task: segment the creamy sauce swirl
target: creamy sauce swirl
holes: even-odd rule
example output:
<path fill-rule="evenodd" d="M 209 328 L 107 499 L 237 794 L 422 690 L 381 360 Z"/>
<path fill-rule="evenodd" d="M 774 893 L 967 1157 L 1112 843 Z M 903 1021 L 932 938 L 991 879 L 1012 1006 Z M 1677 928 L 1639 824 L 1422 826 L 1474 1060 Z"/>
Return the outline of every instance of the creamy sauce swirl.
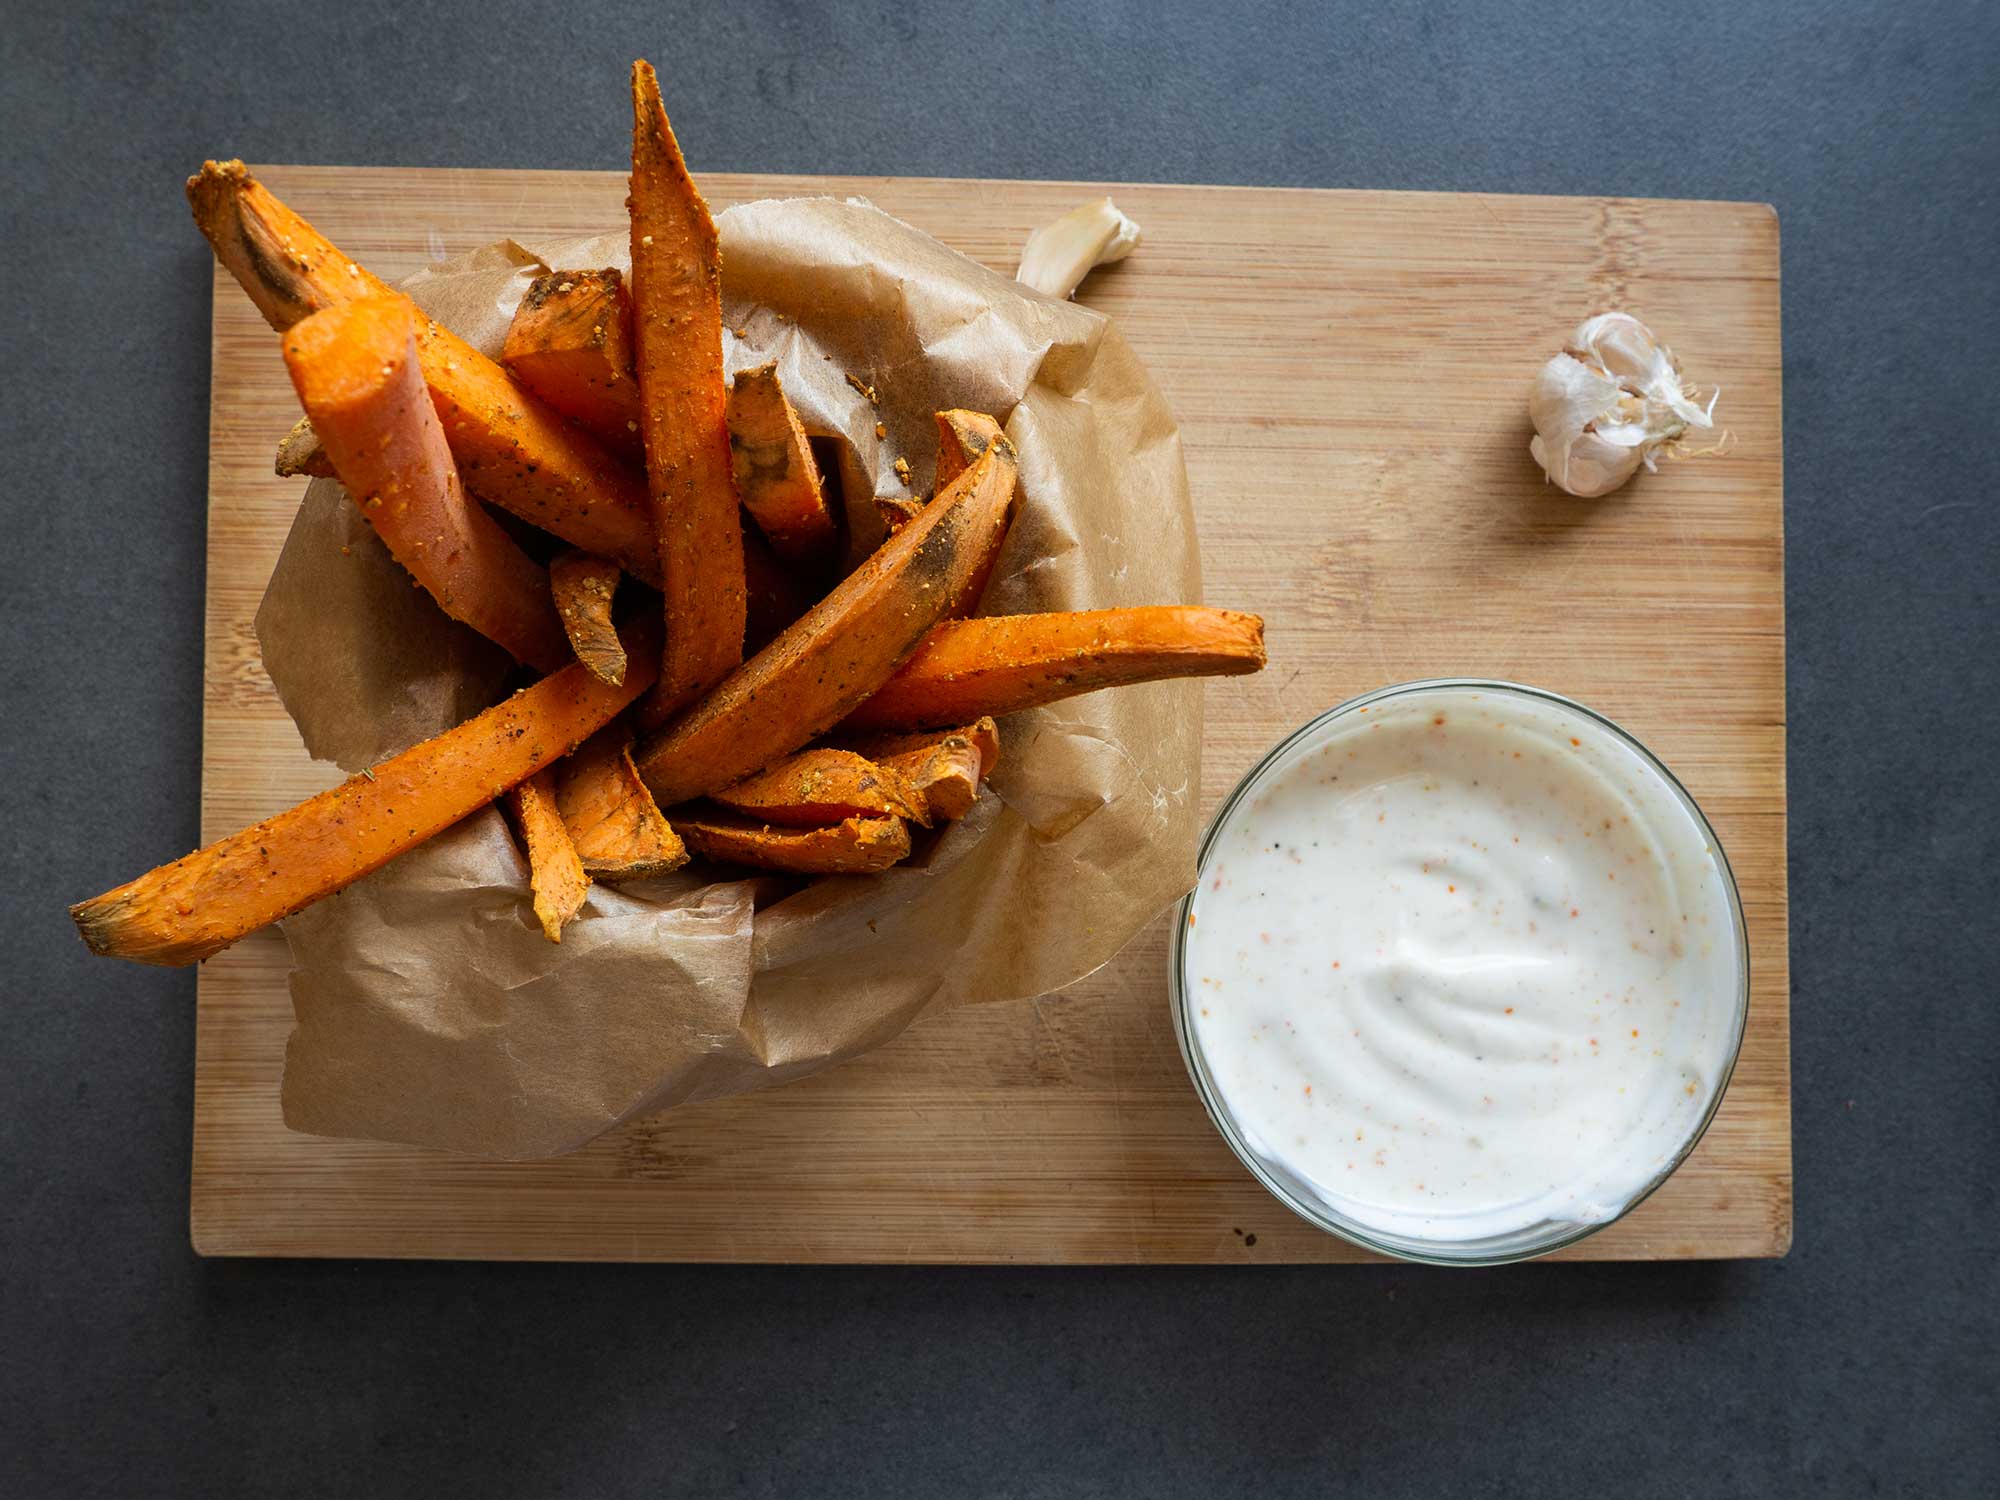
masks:
<path fill-rule="evenodd" d="M 1734 1057 L 1739 957 L 1724 871 L 1700 824 L 1652 764 L 1599 722 L 1554 702 L 1491 689 L 1447 687 L 1395 695 L 1338 718 L 1235 806 L 1206 863 L 1186 932 L 1190 1033 L 1232 1118 L 1254 1151 L 1341 1215 L 1392 1236 L 1459 1242 L 1616 1216 L 1696 1132 Z"/>

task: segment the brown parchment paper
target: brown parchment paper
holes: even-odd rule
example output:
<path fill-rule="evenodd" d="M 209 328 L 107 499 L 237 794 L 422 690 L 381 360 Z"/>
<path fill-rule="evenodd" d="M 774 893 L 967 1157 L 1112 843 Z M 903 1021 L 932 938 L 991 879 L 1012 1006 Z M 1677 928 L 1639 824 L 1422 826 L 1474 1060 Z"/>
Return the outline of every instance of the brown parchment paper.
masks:
<path fill-rule="evenodd" d="M 1031 997 L 1064 987 L 1096 969 L 1193 880 L 1201 689 L 1186 681 L 1101 692 L 1007 719 L 993 791 L 912 864 L 872 877 L 720 881 L 696 868 L 659 881 L 596 887 L 558 946 L 544 940 L 531 914 L 524 858 L 492 808 L 286 922 L 295 1015 L 281 1095 L 288 1126 L 309 1133 L 409 1142 L 505 1159 L 560 1155 L 622 1122 L 669 1106 L 784 1081 L 883 1044 L 931 1007 Z M 970 406 L 1000 418 L 1021 453 L 1022 503 L 982 612 L 1005 613 L 1199 600 L 1198 556 L 1178 435 L 1166 404 L 1116 330 L 1096 313 L 1038 296 L 861 201 L 810 199 L 751 203 L 721 215 L 729 369 L 775 360 L 809 430 L 839 437 L 853 546 L 864 552 L 881 534 L 869 493 L 908 495 L 891 464 L 906 456 L 918 492 L 928 489 L 935 459 L 934 410 Z M 485 642 L 443 617 L 405 577 L 334 482 L 311 485 L 256 620 L 266 667 L 313 754 L 354 770 L 454 723 L 497 697 L 505 665 Z M 542 269 L 628 264 L 624 231 L 577 243 L 496 245 L 419 274 L 406 287 L 432 316 L 494 355 L 529 279 Z"/>

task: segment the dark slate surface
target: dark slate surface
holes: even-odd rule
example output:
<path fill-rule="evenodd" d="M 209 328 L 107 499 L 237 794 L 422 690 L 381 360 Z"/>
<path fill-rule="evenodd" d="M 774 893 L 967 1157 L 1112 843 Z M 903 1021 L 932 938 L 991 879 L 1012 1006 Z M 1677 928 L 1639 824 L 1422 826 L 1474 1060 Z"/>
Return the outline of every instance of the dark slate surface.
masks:
<path fill-rule="evenodd" d="M 6 642 L 4 1146 L 0 1146 L 0 1493 L 53 1494 L 1525 1494 L 1993 1494 L 1998 1485 L 1993 1179 L 2000 1174 L 1995 609 L 2000 520 L 1994 438 L 2000 8 L 1985 3 L 1281 6 L 868 6 L 837 22 L 810 5 L 490 4 L 471 6 L 7 5 L 0 35 L 0 224 L 16 283 L 2 299 Z M 349 163 L 608 168 L 621 164 L 623 67 L 640 52 L 657 60 L 688 155 L 708 169 L 1066 177 L 1770 200 L 1784 225 L 1798 1241 L 1782 1263 L 1505 1270 L 820 1270 L 201 1263 L 186 1243 L 193 977 L 87 961 L 61 908 L 193 844 L 196 832 L 209 272 L 179 182 L 206 155 Z"/>

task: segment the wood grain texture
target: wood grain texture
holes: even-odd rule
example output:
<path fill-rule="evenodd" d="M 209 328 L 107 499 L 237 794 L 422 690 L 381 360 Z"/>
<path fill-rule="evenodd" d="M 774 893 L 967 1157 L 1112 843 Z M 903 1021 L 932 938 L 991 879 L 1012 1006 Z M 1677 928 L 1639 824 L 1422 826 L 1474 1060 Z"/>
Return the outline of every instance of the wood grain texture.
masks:
<path fill-rule="evenodd" d="M 1458 673 L 1523 680 L 1579 698 L 1623 723 L 1679 772 L 1715 825 L 1737 870 L 1752 940 L 1753 1000 L 1747 1039 L 1726 1103 L 1694 1158 L 1647 1204 L 1564 1259 L 1782 1255 L 1791 1240 L 1778 229 L 1769 209 L 1750 205 L 1135 186 L 1111 190 L 1146 232 L 1139 254 L 1089 281 L 1083 300 L 1117 318 L 1177 412 L 1200 521 L 1208 600 L 1267 616 L 1270 670 L 1210 684 L 1202 790 L 1207 810 L 1279 734 L 1342 698 L 1399 680 Z M 943 1014 L 861 1060 L 771 1092 L 670 1111 L 555 1162 L 507 1165 L 287 1133 L 277 1096 L 290 1017 L 283 938 L 267 931 L 209 962 L 200 976 L 191 1234 L 202 1254 L 777 1261 L 1282 1262 L 1365 1258 L 1290 1216 L 1230 1156 L 1187 1083 L 1168 1018 L 1163 917 L 1101 973 L 1055 997 Z M 304 482 L 271 475 L 272 448 L 297 415 L 273 337 L 234 284 L 216 275 L 202 830 L 211 839 L 285 806 L 334 779 L 307 759 L 257 660 L 251 620 Z M 1637 310 L 1723 395 L 1718 414 L 1735 437 L 1726 458 L 1671 466 L 1605 502 L 1575 502 L 1543 484 L 1526 451 L 1525 395 L 1534 368 L 1583 314 L 1610 306 Z M 258 173 L 342 246 L 389 278 L 504 235 L 600 233 L 623 225 L 623 175 L 271 167 Z M 715 176 L 700 179 L 711 205 L 821 192 L 860 193 L 981 261 L 1009 270 L 1027 233 L 1099 185 Z"/>

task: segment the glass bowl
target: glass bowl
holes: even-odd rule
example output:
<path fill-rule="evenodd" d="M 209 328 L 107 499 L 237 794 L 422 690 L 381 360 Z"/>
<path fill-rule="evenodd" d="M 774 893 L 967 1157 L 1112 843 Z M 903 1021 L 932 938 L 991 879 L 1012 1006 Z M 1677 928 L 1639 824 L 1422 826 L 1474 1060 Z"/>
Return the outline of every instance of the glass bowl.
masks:
<path fill-rule="evenodd" d="M 1662 762 L 1613 721 L 1563 696 L 1517 683 L 1447 677 L 1397 684 L 1351 699 L 1314 718 L 1274 746 L 1234 787 L 1213 818 L 1200 847 L 1196 885 L 1178 905 L 1169 965 L 1170 994 L 1175 1034 L 1191 1079 L 1212 1121 L 1238 1157 L 1277 1199 L 1310 1224 L 1371 1251 L 1405 1260 L 1442 1265 L 1497 1265 L 1545 1255 L 1575 1243 L 1621 1219 L 1653 1193 L 1690 1154 L 1707 1129 L 1726 1092 L 1741 1047 L 1749 996 L 1748 944 L 1739 892 L 1722 844 L 1690 795 Z M 1240 805 L 1274 777 L 1317 749 L 1346 717 L 1395 698 L 1446 689 L 1513 697 L 1572 716 L 1605 734 L 1650 767 L 1706 840 L 1726 903 L 1734 949 L 1735 990 L 1723 1065 L 1694 1127 L 1651 1176 L 1607 1213 L 1589 1220 L 1548 1218 L 1519 1229 L 1475 1239 L 1446 1239 L 1406 1236 L 1356 1221 L 1332 1205 L 1305 1177 L 1261 1152 L 1239 1126 L 1204 1057 L 1192 1017 L 1188 959 L 1189 920 L 1215 850 Z"/>

